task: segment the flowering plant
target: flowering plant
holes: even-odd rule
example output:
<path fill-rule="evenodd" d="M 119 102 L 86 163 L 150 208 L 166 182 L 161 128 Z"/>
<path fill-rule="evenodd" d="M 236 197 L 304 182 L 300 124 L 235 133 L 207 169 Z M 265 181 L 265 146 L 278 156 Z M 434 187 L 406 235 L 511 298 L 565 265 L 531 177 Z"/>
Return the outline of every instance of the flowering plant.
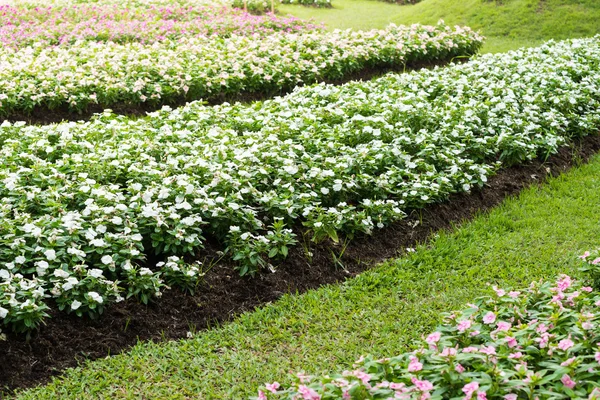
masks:
<path fill-rule="evenodd" d="M 83 111 L 93 104 L 109 107 L 116 104 L 128 105 L 170 103 L 183 99 L 214 99 L 227 94 L 250 93 L 272 94 L 303 84 L 330 79 L 339 79 L 368 68 L 387 68 L 422 61 L 448 61 L 457 56 L 468 56 L 477 52 L 484 39 L 477 33 L 465 27 L 452 28 L 442 23 L 435 26 L 390 26 L 383 30 L 325 32 L 319 31 L 297 34 L 279 32 L 271 35 L 233 36 L 227 38 L 197 37 L 163 40 L 152 44 L 78 41 L 68 46 L 30 46 L 16 50 L 8 46 L 0 46 L 0 117 L 37 108 L 55 109 L 61 107 L 74 111 Z"/>
<path fill-rule="evenodd" d="M 297 33 L 319 30 L 320 26 L 300 20 L 292 16 L 280 17 L 270 13 L 262 16 L 251 15 L 241 10 L 227 7 L 190 5 L 154 6 L 150 5 L 127 8 L 114 4 L 85 3 L 67 6 L 31 7 L 0 5 L 0 42 L 3 46 L 16 49 L 31 46 L 35 48 L 57 45 L 67 46 L 82 41 L 110 42 L 120 43 L 137 42 L 147 44 L 168 40 L 175 40 L 185 37 L 265 36 L 277 32 Z"/>
<path fill-rule="evenodd" d="M 444 323 L 433 333 L 417 344 L 417 350 L 386 359 L 361 358 L 351 371 L 323 376 L 296 375 L 292 384 L 285 387 L 276 382 L 260 388 L 257 399 L 435 399 L 456 398 L 481 400 L 494 398 L 507 400 L 545 398 L 600 399 L 600 294 L 563 274 L 556 282 L 534 282 L 528 288 L 518 291 L 507 291 L 494 287 L 495 295 L 479 299 L 464 310 L 445 315 Z"/>
<path fill-rule="evenodd" d="M 167 284 L 195 288 L 202 274 L 197 264 L 188 265 L 180 259 L 186 254 L 200 255 L 206 239 L 219 243 L 238 264 L 240 273 L 251 275 L 278 266 L 299 237 L 345 242 L 354 235 L 367 234 L 403 218 L 406 212 L 484 184 L 498 167 L 552 154 L 572 137 L 595 133 L 600 125 L 600 38 L 548 43 L 538 48 L 480 57 L 466 64 L 405 74 L 392 74 L 367 82 L 353 82 L 339 86 L 323 84 L 296 89 L 291 95 L 249 105 L 238 104 L 209 107 L 197 102 L 175 109 L 167 108 L 135 120 L 106 112 L 87 122 L 36 126 L 7 122 L 0 124 L 0 306 L 8 312 L 0 320 L 12 326 L 23 304 L 40 306 L 54 298 L 66 312 L 95 313 L 126 295 L 151 302 Z M 151 251 L 167 261 L 151 266 L 145 258 Z"/>

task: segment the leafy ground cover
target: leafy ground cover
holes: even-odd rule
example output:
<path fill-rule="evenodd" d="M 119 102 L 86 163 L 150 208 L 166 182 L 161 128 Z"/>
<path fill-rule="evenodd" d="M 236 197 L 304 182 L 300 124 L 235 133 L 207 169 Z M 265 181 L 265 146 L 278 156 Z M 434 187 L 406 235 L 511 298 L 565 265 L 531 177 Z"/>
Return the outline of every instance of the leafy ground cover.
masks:
<path fill-rule="evenodd" d="M 3 124 L 0 129 L 2 176 L 2 244 L 0 255 L 3 263 L 0 305 L 4 323 L 20 333 L 36 328 L 47 315 L 47 298 L 54 298 L 60 310 L 94 316 L 124 295 L 147 302 L 167 284 L 193 290 L 203 266 L 183 262 L 182 255 L 197 253 L 207 242 L 215 239 L 238 264 L 242 275 L 273 268 L 301 238 L 336 241 L 383 227 L 406 216 L 403 209 L 416 208 L 484 183 L 499 165 L 517 163 L 553 153 L 571 137 L 595 132 L 599 124 L 598 90 L 600 49 L 597 38 L 548 44 L 536 49 L 483 57 L 469 63 L 431 71 L 388 76 L 369 82 L 356 82 L 341 86 L 319 85 L 298 90 L 288 96 L 252 105 L 206 107 L 196 102 L 178 110 L 166 110 L 136 121 L 108 114 L 86 123 L 68 123 L 43 127 Z M 154 266 L 143 263 L 150 252 L 165 258 Z"/>
<path fill-rule="evenodd" d="M 153 104 L 174 102 L 180 99 L 208 99 L 231 93 L 277 93 L 300 84 L 330 79 L 339 79 L 361 70 L 399 66 L 417 62 L 445 61 L 474 54 L 481 45 L 483 38 L 471 29 L 438 24 L 434 26 L 389 27 L 383 30 L 357 31 L 316 32 L 301 34 L 274 34 L 264 37 L 188 38 L 145 45 L 138 43 L 108 43 L 80 42 L 67 47 L 31 47 L 15 50 L 8 47 L 0 49 L 0 115 L 6 116 L 17 112 L 66 107 L 74 111 L 80 111 L 95 103 L 105 107 L 117 104 Z"/>
<path fill-rule="evenodd" d="M 442 19 L 450 25 L 465 25 L 482 32 L 487 37 L 482 52 L 500 52 L 525 46 L 536 46 L 549 39 L 561 39 L 591 36 L 600 33 L 600 27 L 597 22 L 600 18 L 600 3 L 595 0 L 514 0 L 494 1 L 472 0 L 425 0 L 414 5 L 398 6 L 377 1 L 365 0 L 336 0 L 332 9 L 315 9 L 285 5 L 278 6 L 281 12 L 289 13 L 304 19 L 313 18 L 330 29 L 345 29 L 349 27 L 356 29 L 370 29 L 383 27 L 392 22 L 397 24 L 432 23 Z"/>
<path fill-rule="evenodd" d="M 540 281 L 520 290 L 506 290 L 494 287 L 495 295 L 478 299 L 463 310 L 444 314 L 444 323 L 422 341 L 415 351 L 388 358 L 376 360 L 369 357 L 358 361 L 353 370 L 329 376 L 313 377 L 299 373 L 292 387 L 284 388 L 277 382 L 265 385 L 259 392 L 257 399 L 364 399 L 441 399 L 454 398 L 475 399 L 500 398 L 511 400 L 522 398 L 595 399 L 600 396 L 600 346 L 597 325 L 600 315 L 600 297 L 596 290 L 562 274 L 556 282 Z"/>
<path fill-rule="evenodd" d="M 600 149 L 600 136 L 592 135 L 576 141 L 573 145 L 561 148 L 559 152 L 544 161 L 536 160 L 526 164 L 502 169 L 487 182 L 485 188 L 451 196 L 447 201 L 409 212 L 406 218 L 372 234 L 344 244 L 306 242 L 306 248 L 291 248 L 289 257 L 275 272 L 262 274 L 252 279 L 238 275 L 234 263 L 223 258 L 202 276 L 201 289 L 191 294 L 184 294 L 176 288 L 164 292 L 159 302 L 154 302 L 147 306 L 134 301 L 122 302 L 107 308 L 101 318 L 93 320 L 51 310 L 51 320 L 29 340 L 19 335 L 9 334 L 7 341 L 0 341 L 0 358 L 5 361 L 0 366 L 0 379 L 7 389 L 23 388 L 42 383 L 64 370 L 78 365 L 83 359 L 92 360 L 125 351 L 141 341 L 157 341 L 176 340 L 188 337 L 190 331 L 197 332 L 230 320 L 235 316 L 277 300 L 285 293 L 301 293 L 329 284 L 342 282 L 381 262 L 397 256 L 405 249 L 429 239 L 432 233 L 451 228 L 454 223 L 472 219 L 476 214 L 495 207 L 509 196 L 519 193 L 522 189 L 565 171 L 577 163 L 586 161 Z"/>
<path fill-rule="evenodd" d="M 170 7 L 174 6 L 187 7 L 201 7 L 210 6 L 233 7 L 241 9 L 245 8 L 250 12 L 258 14 L 271 11 L 273 3 L 269 0 L 95 0 L 92 2 L 87 2 L 79 0 L 0 0 L 0 6 L 5 5 L 11 6 L 32 8 L 41 7 L 68 7 L 81 5 L 83 3 L 93 3 L 100 6 L 111 5 L 116 5 L 122 7 L 136 8 L 157 7 Z"/>
<path fill-rule="evenodd" d="M 531 188 L 471 223 L 455 228 L 453 233 L 440 232 L 432 241 L 399 259 L 390 261 L 343 284 L 324 287 L 301 296 L 287 295 L 278 302 L 242 316 L 235 322 L 219 328 L 194 334 L 193 339 L 163 344 L 141 343 L 129 353 L 90 363 L 67 372 L 65 377 L 46 386 L 15 394 L 17 399 L 60 398 L 134 398 L 142 396 L 149 398 L 243 398 L 256 394 L 257 382 L 274 382 L 290 371 L 305 371 L 308 375 L 351 368 L 354 361 L 368 352 L 377 359 L 411 349 L 414 341 L 430 333 L 441 320 L 440 313 L 461 307 L 483 294 L 491 294 L 489 283 L 504 287 L 523 287 L 533 280 L 564 273 L 573 274 L 580 264 L 577 256 L 596 245 L 600 229 L 597 212 L 600 189 L 600 158 L 595 157 L 591 163 L 551 180 L 543 186 Z M 290 384 L 294 380 L 289 376 L 282 384 Z"/>
<path fill-rule="evenodd" d="M 124 43 L 129 42 L 151 43 L 167 39 L 174 40 L 184 37 L 209 36 L 225 37 L 258 35 L 263 36 L 276 32 L 306 32 L 318 29 L 316 25 L 291 17 L 279 17 L 272 14 L 257 16 L 246 13 L 241 10 L 227 7 L 203 6 L 167 6 L 163 7 L 151 6 L 132 8 L 125 8 L 116 5 L 84 4 L 70 6 L 56 7 L 26 7 L 0 6 L 0 44 L 7 47 L 20 48 L 28 46 L 41 47 L 72 44 L 78 41 L 87 41 Z"/>

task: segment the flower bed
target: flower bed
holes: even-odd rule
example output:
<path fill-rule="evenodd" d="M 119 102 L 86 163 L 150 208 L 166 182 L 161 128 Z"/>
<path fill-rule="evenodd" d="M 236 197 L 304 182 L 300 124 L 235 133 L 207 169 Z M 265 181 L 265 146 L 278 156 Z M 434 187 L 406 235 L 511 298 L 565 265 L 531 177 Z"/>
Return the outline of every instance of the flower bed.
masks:
<path fill-rule="evenodd" d="M 275 382 L 260 389 L 257 399 L 441 399 L 456 398 L 481 400 L 486 399 L 596 399 L 600 397 L 600 337 L 598 327 L 600 316 L 600 295 L 591 288 L 574 281 L 569 276 L 562 276 L 555 284 L 538 282 L 521 291 L 510 291 L 494 288 L 496 295 L 478 300 L 463 311 L 446 315 L 444 324 L 420 343 L 418 350 L 378 361 L 370 357 L 359 360 L 354 370 L 330 376 L 310 376 L 298 374 L 293 385 L 285 387 Z"/>
<path fill-rule="evenodd" d="M 482 44 L 482 37 L 467 28 L 456 27 L 452 29 L 440 23 L 436 26 L 391 26 L 384 30 L 319 32 L 303 34 L 276 34 L 265 37 L 195 38 L 172 41 L 168 40 L 151 45 L 83 42 L 67 47 L 29 47 L 17 51 L 7 48 L 0 49 L 0 116 L 39 108 L 48 109 L 67 106 L 74 111 L 80 111 L 95 103 L 105 107 L 117 104 L 132 104 L 168 102 L 183 98 L 189 99 L 212 98 L 226 94 L 253 93 L 273 93 L 292 88 L 298 84 L 330 79 L 339 79 L 361 70 L 397 66 L 413 62 L 448 61 L 454 57 L 474 54 Z"/>
<path fill-rule="evenodd" d="M 39 127 L 5 123 L 0 128 L 0 263 L 1 267 L 0 306 L 9 311 L 3 320 L 15 329 L 27 331 L 41 322 L 50 297 L 65 311 L 94 316 L 110 303 L 130 296 L 145 301 L 158 296 L 166 283 L 193 291 L 204 266 L 182 262 L 181 256 L 190 253 L 197 257 L 205 242 L 220 243 L 229 257 L 237 261 L 242 275 L 275 268 L 299 240 L 339 240 L 370 232 L 402 218 L 406 209 L 413 209 L 482 184 L 502 164 L 518 163 L 554 152 L 572 136 L 596 133 L 600 122 L 600 37 L 547 44 L 539 48 L 482 57 L 466 64 L 408 74 L 390 75 L 368 82 L 353 82 L 342 86 L 320 85 L 298 89 L 290 95 L 248 106 L 239 104 L 208 107 L 196 102 L 175 110 L 166 109 L 136 121 L 106 113 L 87 123 L 68 123 Z M 157 265 L 148 265 L 144 260 L 151 251 L 166 259 Z"/>
<path fill-rule="evenodd" d="M 319 27 L 290 16 L 286 17 L 278 17 L 272 14 L 261 16 L 250 15 L 240 10 L 226 7 L 196 6 L 179 6 L 163 7 L 151 6 L 126 8 L 115 5 L 99 5 L 94 3 L 59 7 L 37 7 L 33 8 L 4 6 L 0 6 L 0 45 L 13 48 L 20 48 L 28 46 L 41 47 L 72 44 L 78 41 L 88 41 L 125 43 L 129 42 L 150 43 L 165 40 L 175 40 L 183 37 L 214 36 L 221 37 L 258 35 L 263 36 L 277 32 L 305 32 L 317 30 Z"/>
<path fill-rule="evenodd" d="M 281 0 L 279 1 L 283 4 L 297 4 L 314 7 L 321 8 L 328 8 L 332 7 L 331 0 Z"/>

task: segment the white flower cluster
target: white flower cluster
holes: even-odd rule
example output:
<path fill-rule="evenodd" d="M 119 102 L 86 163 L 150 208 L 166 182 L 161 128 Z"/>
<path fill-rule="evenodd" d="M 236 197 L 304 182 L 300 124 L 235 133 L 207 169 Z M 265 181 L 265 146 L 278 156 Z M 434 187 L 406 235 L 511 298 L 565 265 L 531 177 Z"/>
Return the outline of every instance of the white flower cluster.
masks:
<path fill-rule="evenodd" d="M 66 47 L 33 46 L 17 50 L 6 47 L 0 49 L 0 116 L 31 110 L 37 107 L 52 109 L 65 106 L 73 110 L 85 110 L 91 103 L 109 107 L 115 104 L 167 103 L 182 99 L 204 99 L 242 92 L 273 93 L 292 88 L 298 84 L 330 79 L 339 79 L 366 68 L 396 66 L 415 61 L 449 60 L 456 56 L 474 54 L 481 45 L 483 37 L 467 28 L 459 27 L 451 28 L 441 23 L 436 26 L 390 26 L 384 30 L 317 32 L 297 34 L 278 33 L 264 37 L 235 36 L 228 38 L 185 38 L 148 44 L 107 42 L 103 43 L 81 41 Z"/>
<path fill-rule="evenodd" d="M 5 320 L 14 321 L 23 304 L 40 306 L 49 295 L 66 309 L 90 312 L 120 299 L 119 288 L 143 300 L 158 294 L 162 285 L 184 282 L 191 290 L 202 272 L 173 257 L 153 270 L 141 268 L 145 253 L 153 251 L 166 256 L 178 256 L 201 249 L 205 237 L 220 241 L 245 274 L 270 266 L 269 259 L 286 256 L 295 236 L 291 229 L 303 224 L 316 240 L 368 232 L 402 218 L 406 209 L 416 208 L 484 183 L 501 163 L 516 163 L 553 152 L 571 136 L 595 133 L 600 125 L 600 37 L 547 44 L 538 48 L 480 57 L 466 64 L 405 74 L 393 74 L 368 82 L 353 82 L 340 86 L 322 84 L 298 89 L 287 96 L 249 105 L 205 106 L 198 102 L 173 110 L 167 108 L 136 120 L 105 113 L 88 122 L 39 126 L 4 123 L 0 126 L 0 280 L 0 306 L 6 311 Z"/>

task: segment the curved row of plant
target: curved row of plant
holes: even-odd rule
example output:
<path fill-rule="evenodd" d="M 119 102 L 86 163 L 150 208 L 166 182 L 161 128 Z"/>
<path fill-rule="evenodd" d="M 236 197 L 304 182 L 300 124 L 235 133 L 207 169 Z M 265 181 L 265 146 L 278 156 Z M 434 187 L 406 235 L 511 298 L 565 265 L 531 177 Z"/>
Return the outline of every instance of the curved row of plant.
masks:
<path fill-rule="evenodd" d="M 278 0 L 283 4 L 298 4 L 306 6 L 308 6 L 320 8 L 328 8 L 332 7 L 331 0 Z"/>
<path fill-rule="evenodd" d="M 494 288 L 496 295 L 479 299 L 464 310 L 445 315 L 444 324 L 416 345 L 417 350 L 386 359 L 361 358 L 351 371 L 325 376 L 296 375 L 294 384 L 285 388 L 277 382 L 266 385 L 259 390 L 257 400 L 276 399 L 438 399 L 461 398 L 466 400 L 503 399 L 507 400 L 528 399 L 600 399 L 600 295 L 592 288 L 563 274 L 556 282 L 533 282 L 529 288 L 517 291 Z"/>
<path fill-rule="evenodd" d="M 270 11 L 272 6 L 271 0 L 96 0 L 89 2 L 82 0 L 3 0 L 3 4 L 20 7 L 34 8 L 39 7 L 66 7 L 75 6 L 87 3 L 92 3 L 99 6 L 112 5 L 129 8 L 164 7 L 170 7 L 174 6 L 185 7 L 202 7 L 206 6 L 211 7 L 226 7 L 245 8 L 250 12 L 258 14 Z"/>
<path fill-rule="evenodd" d="M 291 17 L 279 17 L 272 14 L 257 16 L 246 13 L 241 10 L 222 6 L 181 6 L 177 5 L 161 7 L 151 6 L 126 8 L 122 6 L 84 3 L 71 6 L 28 7 L 0 6 L 0 45 L 12 48 L 20 48 L 28 46 L 41 47 L 72 44 L 78 41 L 88 41 L 125 43 L 129 42 L 150 43 L 165 40 L 176 40 L 182 37 L 211 36 L 221 37 L 258 35 L 263 36 L 277 32 L 305 32 L 319 30 L 320 26 Z"/>
<path fill-rule="evenodd" d="M 83 42 L 67 47 L 30 47 L 19 50 L 0 48 L 0 116 L 8 116 L 15 112 L 31 111 L 36 108 L 52 109 L 68 106 L 71 111 L 83 111 L 92 103 L 107 107 L 117 104 L 167 103 L 182 99 L 209 99 L 228 94 L 251 93 L 275 93 L 292 88 L 301 83 L 340 79 L 365 69 L 398 67 L 407 63 L 448 61 L 455 57 L 472 55 L 480 48 L 483 38 L 468 28 L 460 27 L 451 28 L 440 22 L 437 26 L 390 26 L 384 30 L 319 32 L 300 34 L 275 34 L 264 37 L 196 38 L 160 42 L 151 45 Z"/>
<path fill-rule="evenodd" d="M 403 218 L 406 211 L 482 185 L 499 165 L 516 163 L 552 153 L 571 137 L 597 132 L 600 120 L 600 37 L 548 44 L 536 49 L 484 56 L 466 64 L 399 75 L 392 74 L 369 82 L 353 82 L 342 86 L 320 85 L 299 89 L 287 96 L 247 106 L 239 104 L 208 107 L 196 102 L 175 110 L 164 109 L 138 121 L 107 114 L 85 123 L 69 123 L 40 127 L 4 123 L 0 128 L 0 275 L 0 300 L 5 324 L 22 331 L 35 327 L 44 319 L 49 299 L 68 312 L 98 314 L 107 304 L 130 296 L 146 301 L 158 295 L 165 284 L 193 290 L 203 270 L 201 265 L 184 263 L 181 258 L 171 258 L 155 266 L 144 263 L 146 254 L 153 251 L 163 257 L 179 257 L 190 252 L 198 257 L 206 240 L 222 243 L 228 257 L 238 261 L 241 275 L 275 267 L 300 240 L 333 240 L 369 232 Z"/>

